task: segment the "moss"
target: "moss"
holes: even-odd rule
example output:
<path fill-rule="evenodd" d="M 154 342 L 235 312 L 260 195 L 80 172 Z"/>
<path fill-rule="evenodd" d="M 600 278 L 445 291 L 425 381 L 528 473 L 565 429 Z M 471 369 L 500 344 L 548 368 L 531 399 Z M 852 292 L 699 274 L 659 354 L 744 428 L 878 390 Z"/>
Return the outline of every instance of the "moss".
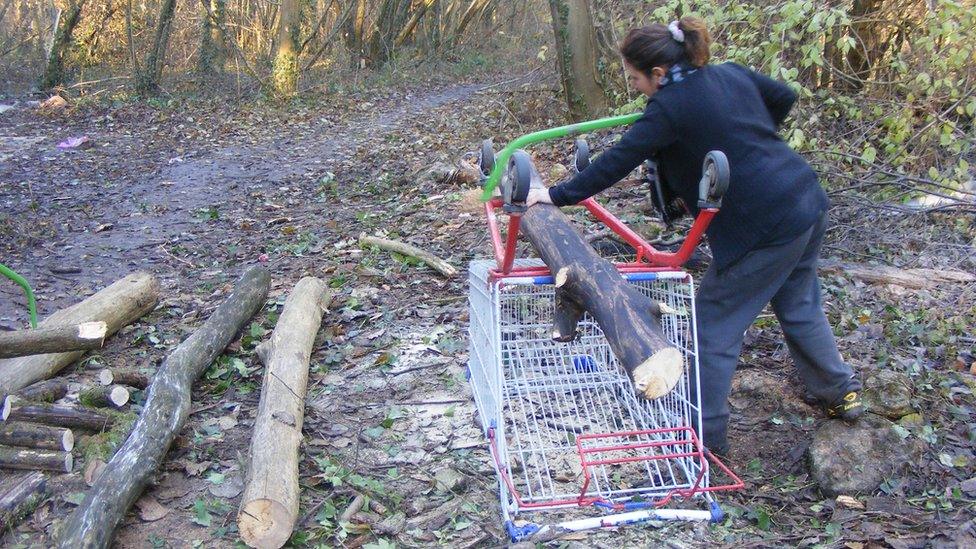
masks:
<path fill-rule="evenodd" d="M 114 417 L 114 426 L 108 431 L 88 436 L 81 437 L 78 444 L 78 451 L 86 464 L 93 459 L 99 459 L 103 461 L 108 461 L 131 431 L 138 416 L 135 412 L 117 412 L 109 411 L 108 413 Z"/>

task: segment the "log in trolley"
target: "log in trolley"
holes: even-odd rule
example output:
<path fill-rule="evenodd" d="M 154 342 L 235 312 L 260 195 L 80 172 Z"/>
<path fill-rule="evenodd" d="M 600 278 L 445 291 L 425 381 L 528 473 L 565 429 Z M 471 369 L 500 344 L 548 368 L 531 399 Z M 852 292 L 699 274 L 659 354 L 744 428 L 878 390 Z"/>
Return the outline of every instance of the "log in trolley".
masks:
<path fill-rule="evenodd" d="M 728 162 L 717 150 L 706 157 L 700 192 L 699 212 L 681 248 L 675 254 L 657 251 L 591 197 L 580 204 L 637 251 L 632 261 L 614 263 L 615 274 L 656 305 L 661 332 L 681 354 L 682 371 L 673 389 L 654 399 L 637 389 L 619 355 L 620 345 L 609 342 L 596 314 L 586 311 L 575 325 L 575 337 L 561 333 L 558 279 L 540 259 L 515 259 L 520 223 L 526 234 L 533 212 L 526 212 L 524 202 L 530 186 L 541 184 L 529 155 L 519 148 L 540 141 L 633 122 L 635 114 L 546 130 L 518 138 L 496 155 L 488 141 L 481 148 L 481 169 L 485 179 L 485 211 L 495 256 L 494 260 L 474 260 L 469 267 L 470 348 L 469 371 L 471 386 L 497 474 L 502 517 L 511 540 L 541 539 L 567 531 L 616 526 L 650 520 L 722 520 L 723 513 L 711 492 L 742 488 L 741 480 L 703 447 L 698 427 L 701 423 L 697 384 L 697 349 L 693 278 L 679 267 L 690 257 L 719 206 L 728 180 Z M 588 147 L 577 139 L 576 170 L 588 164 Z M 496 213 L 501 208 L 509 217 L 506 238 L 502 238 Z M 502 197 L 491 198 L 495 185 L 501 184 Z"/>

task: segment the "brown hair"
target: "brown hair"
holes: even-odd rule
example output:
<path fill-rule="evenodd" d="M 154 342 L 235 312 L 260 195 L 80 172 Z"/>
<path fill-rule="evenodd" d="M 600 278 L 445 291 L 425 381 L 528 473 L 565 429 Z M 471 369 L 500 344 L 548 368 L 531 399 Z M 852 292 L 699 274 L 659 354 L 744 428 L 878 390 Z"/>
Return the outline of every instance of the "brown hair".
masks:
<path fill-rule="evenodd" d="M 696 17 L 688 16 L 680 18 L 678 25 L 684 36 L 684 41 L 680 42 L 673 36 L 667 25 L 658 23 L 643 27 L 632 29 L 623 40 L 619 48 L 622 56 L 631 66 L 648 75 L 655 66 L 670 66 L 681 61 L 685 61 L 696 67 L 702 67 L 709 62 L 711 38 L 704 22 Z"/>

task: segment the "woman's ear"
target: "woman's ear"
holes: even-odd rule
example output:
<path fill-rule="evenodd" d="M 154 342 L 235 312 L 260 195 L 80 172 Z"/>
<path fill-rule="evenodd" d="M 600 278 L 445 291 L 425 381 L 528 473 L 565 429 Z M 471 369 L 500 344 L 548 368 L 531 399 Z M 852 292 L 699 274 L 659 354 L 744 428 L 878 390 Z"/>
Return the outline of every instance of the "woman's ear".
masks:
<path fill-rule="evenodd" d="M 651 73 L 655 80 L 657 81 L 664 77 L 666 73 L 665 67 L 660 66 L 656 66 L 658 67 L 653 67 Z"/>

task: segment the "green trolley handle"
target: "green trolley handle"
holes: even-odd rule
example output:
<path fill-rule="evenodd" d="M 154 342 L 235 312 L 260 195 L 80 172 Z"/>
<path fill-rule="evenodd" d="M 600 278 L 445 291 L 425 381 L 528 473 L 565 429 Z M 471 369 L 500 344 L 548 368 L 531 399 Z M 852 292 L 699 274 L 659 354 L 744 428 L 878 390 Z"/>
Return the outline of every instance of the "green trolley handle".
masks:
<path fill-rule="evenodd" d="M 560 138 L 612 127 L 631 124 L 641 117 L 643 113 L 630 114 L 593 120 L 539 131 L 521 136 L 511 142 L 499 152 L 495 160 L 494 165 L 488 178 L 485 183 L 481 201 L 487 201 L 491 199 L 493 191 L 501 179 L 501 175 L 506 168 L 509 159 L 515 151 L 526 146 L 543 141 Z"/>
<path fill-rule="evenodd" d="M 4 265 L 0 263 L 0 273 L 13 281 L 22 287 L 27 297 L 31 328 L 37 328 L 36 301 L 33 291 L 26 279 Z"/>

